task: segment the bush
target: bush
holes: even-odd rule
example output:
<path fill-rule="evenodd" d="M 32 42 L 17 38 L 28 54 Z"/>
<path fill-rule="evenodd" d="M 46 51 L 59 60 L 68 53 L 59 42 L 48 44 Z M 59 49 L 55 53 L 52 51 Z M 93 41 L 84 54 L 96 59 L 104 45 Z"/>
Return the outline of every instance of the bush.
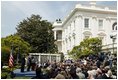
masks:
<path fill-rule="evenodd" d="M 8 75 L 8 73 L 6 72 L 2 72 L 1 75 L 1 79 L 6 79 Z"/>
<path fill-rule="evenodd" d="M 1 49 L 1 59 L 4 64 L 2 65 L 5 65 L 5 63 L 8 63 L 10 51 L 10 48 L 6 46 L 2 46 Z"/>
<path fill-rule="evenodd" d="M 6 77 L 10 79 L 15 77 L 15 75 L 13 71 L 12 71 L 11 72 L 11 68 L 4 68 L 2 69 L 2 73 L 1 77 L 2 79 L 6 79 Z M 14 70 L 16 69 L 15 66 L 12 70 Z M 7 77 L 6 75 L 7 73 Z"/>
<path fill-rule="evenodd" d="M 102 47 L 101 49 L 102 41 L 98 38 L 88 38 L 90 39 L 85 39 L 81 42 L 80 43 L 79 45 L 74 47 L 72 50 L 72 51 L 69 52 L 69 55 L 73 55 L 71 56 L 76 59 L 80 58 L 84 56 L 87 56 L 91 54 L 96 54 L 101 51 Z"/>
<path fill-rule="evenodd" d="M 16 69 L 20 69 L 22 67 L 20 65 L 16 65 L 15 67 Z"/>

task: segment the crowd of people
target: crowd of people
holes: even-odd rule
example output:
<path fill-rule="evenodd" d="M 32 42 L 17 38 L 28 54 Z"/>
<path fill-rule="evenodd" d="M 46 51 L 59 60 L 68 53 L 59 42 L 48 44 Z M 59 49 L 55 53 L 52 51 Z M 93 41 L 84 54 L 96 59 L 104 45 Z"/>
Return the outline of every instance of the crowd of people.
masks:
<path fill-rule="evenodd" d="M 36 76 L 31 79 L 116 79 L 117 77 L 117 56 L 113 57 L 114 56 L 109 53 L 99 53 L 101 54 L 91 55 L 87 56 L 77 60 L 76 61 L 70 60 L 68 60 L 72 62 L 67 62 L 67 60 L 59 62 L 54 61 L 50 62 L 48 61 L 42 64 L 36 64 L 34 60 L 34 64 L 33 62 L 33 58 L 29 58 L 27 65 L 28 65 L 27 70 L 28 71 L 29 71 L 31 67 L 31 69 L 36 71 Z"/>

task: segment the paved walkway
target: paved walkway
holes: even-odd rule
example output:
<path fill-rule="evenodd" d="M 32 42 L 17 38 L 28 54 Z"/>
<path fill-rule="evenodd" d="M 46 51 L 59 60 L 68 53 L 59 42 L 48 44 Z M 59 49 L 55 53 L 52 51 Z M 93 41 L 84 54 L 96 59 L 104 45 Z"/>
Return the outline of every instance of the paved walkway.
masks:
<path fill-rule="evenodd" d="M 24 70 L 24 72 L 21 72 L 20 69 L 15 69 L 17 70 L 14 70 L 15 75 L 16 73 L 16 77 L 21 77 L 25 76 L 28 77 L 32 77 L 36 76 L 35 71 L 28 71 Z"/>

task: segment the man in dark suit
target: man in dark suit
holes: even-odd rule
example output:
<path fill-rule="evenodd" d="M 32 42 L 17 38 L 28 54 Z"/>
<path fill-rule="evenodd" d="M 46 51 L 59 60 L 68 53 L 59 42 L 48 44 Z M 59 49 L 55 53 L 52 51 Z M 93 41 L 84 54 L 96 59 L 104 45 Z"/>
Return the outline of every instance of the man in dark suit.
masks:
<path fill-rule="evenodd" d="M 96 65 L 99 69 L 100 68 L 101 62 L 98 60 L 97 59 Z"/>
<path fill-rule="evenodd" d="M 31 65 L 31 56 L 28 55 L 27 62 L 27 71 L 30 71 Z"/>
<path fill-rule="evenodd" d="M 25 64 L 25 57 L 24 55 L 21 61 L 21 72 L 24 72 Z"/>

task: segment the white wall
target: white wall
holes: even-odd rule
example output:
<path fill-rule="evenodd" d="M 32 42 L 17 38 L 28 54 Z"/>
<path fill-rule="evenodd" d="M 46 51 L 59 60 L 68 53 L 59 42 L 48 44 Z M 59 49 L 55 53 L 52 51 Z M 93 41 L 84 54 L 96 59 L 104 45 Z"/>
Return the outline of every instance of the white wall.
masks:
<path fill-rule="evenodd" d="M 104 35 L 103 45 L 112 44 L 112 39 L 110 39 L 110 35 L 114 32 L 116 33 L 116 31 L 112 31 L 112 26 L 114 22 L 117 22 L 117 14 L 111 13 L 113 12 L 109 13 L 111 12 L 108 13 L 92 11 L 78 10 L 79 11 L 75 11 L 75 13 L 74 13 L 69 17 L 71 18 L 67 18 L 67 22 L 63 24 L 62 25 L 62 46 L 59 42 L 58 44 L 59 48 L 57 49 L 61 50 L 62 48 L 62 52 L 65 54 L 67 54 L 67 50 L 72 50 L 74 44 L 76 46 L 80 44 L 80 43 L 84 38 L 84 33 L 88 33 L 91 34 L 90 37 L 96 37 L 100 36 L 97 34 L 103 34 L 101 35 L 105 34 Z M 85 29 L 84 26 L 84 18 L 89 18 L 89 27 L 90 27 L 89 29 Z M 101 19 L 103 20 L 103 29 L 101 30 L 99 30 L 98 22 L 100 18 Z M 73 35 L 74 32 L 75 34 L 75 38 L 71 35 Z M 74 26 L 74 22 L 75 20 L 75 24 Z M 70 36 L 70 41 L 69 39 Z"/>
<path fill-rule="evenodd" d="M 70 51 L 72 49 L 74 44 L 74 40 L 71 35 L 72 35 L 74 28 L 75 28 L 75 32 L 73 33 L 77 34 L 75 36 L 75 45 L 79 45 L 80 42 L 84 39 L 84 35 L 83 32 L 88 31 L 92 33 L 91 37 L 98 37 L 99 32 L 100 33 L 103 33 L 107 35 L 105 36 L 103 41 L 103 45 L 109 44 L 113 43 L 112 42 L 110 38 L 110 34 L 112 33 L 112 24 L 117 20 L 115 19 L 116 20 L 109 19 L 111 20 L 107 20 L 107 17 L 115 17 L 116 19 L 116 15 L 110 15 L 110 14 L 108 15 L 99 13 L 85 12 L 84 12 L 79 11 L 75 13 L 68 21 L 68 22 L 62 27 L 67 28 L 67 33 L 62 34 L 65 35 L 67 35 L 67 39 L 70 35 L 71 37 L 71 42 L 68 38 L 68 43 L 62 46 L 68 47 L 66 48 L 64 52 L 67 52 L 68 48 Z M 85 29 L 84 26 L 84 18 L 89 18 L 90 23 L 89 24 L 90 29 L 89 27 L 89 29 Z M 99 30 L 98 21 L 100 19 L 104 20 L 103 21 L 103 30 Z M 74 26 L 73 21 L 75 21 L 75 27 Z M 63 37 L 64 41 L 66 37 Z M 66 43 L 65 40 L 64 42 Z M 71 24 L 71 28 L 70 26 Z M 70 33 L 72 34 L 69 34 Z"/>

